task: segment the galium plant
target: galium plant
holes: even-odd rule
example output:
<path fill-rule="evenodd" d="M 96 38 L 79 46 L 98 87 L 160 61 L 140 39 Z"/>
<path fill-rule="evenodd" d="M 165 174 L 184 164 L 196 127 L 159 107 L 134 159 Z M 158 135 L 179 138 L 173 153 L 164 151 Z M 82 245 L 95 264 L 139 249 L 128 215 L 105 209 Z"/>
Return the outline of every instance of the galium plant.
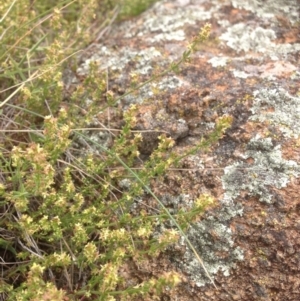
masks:
<path fill-rule="evenodd" d="M 173 140 L 165 135 L 159 136 L 159 144 L 147 161 L 135 169 L 139 154 L 138 146 L 142 140 L 141 134 L 134 131 L 136 107 L 132 105 L 121 117 L 124 124 L 117 132 L 106 128 L 113 141 L 107 146 L 98 143 L 89 136 L 89 125 L 98 111 L 103 112 L 114 107 L 120 98 L 106 90 L 105 77 L 96 65 L 91 65 L 90 74 L 72 90 L 65 87 L 62 76 L 66 69 L 75 70 L 80 49 L 92 42 L 91 36 L 95 27 L 105 28 L 115 16 L 115 5 L 124 3 L 105 1 L 98 8 L 98 1 L 84 1 L 52 1 L 51 5 L 43 1 L 15 1 L 0 5 L 1 48 L 0 52 L 1 138 L 0 161 L 1 168 L 0 201 L 0 245 L 1 267 L 0 293 L 3 300 L 126 300 L 141 296 L 158 295 L 167 287 L 171 288 L 180 282 L 180 276 L 173 272 L 163 274 L 158 278 L 151 278 L 135 285 L 129 285 L 127 279 L 120 272 L 126 265 L 158 255 L 176 242 L 180 236 L 185 236 L 184 229 L 212 202 L 209 196 L 200 197 L 192 210 L 171 215 L 151 190 L 151 180 L 164 175 L 170 167 L 177 164 L 184 157 L 210 146 L 219 139 L 230 124 L 230 117 L 220 118 L 211 134 L 196 146 L 180 156 L 172 152 Z M 170 68 L 128 91 L 125 95 L 138 91 L 142 86 L 171 72 L 178 72 L 180 65 L 187 61 L 198 43 L 205 41 L 210 33 L 207 24 L 192 42 L 180 60 L 172 64 Z M 133 213 L 131 209 L 135 200 L 146 193 L 151 194 L 158 202 L 159 213 L 155 215 L 144 210 Z M 168 220 L 173 222 L 174 229 L 168 229 L 157 237 L 153 235 L 157 218 L 161 224 Z M 131 11 L 129 3 L 125 1 L 121 17 L 134 15 L 144 8 L 135 3 L 135 9 Z M 129 179 L 128 188 L 120 187 L 120 179 Z M 79 151 L 78 142 L 83 143 L 89 151 Z M 92 100 L 88 107 L 83 99 Z M 144 1 L 145 5 L 154 1 Z"/>

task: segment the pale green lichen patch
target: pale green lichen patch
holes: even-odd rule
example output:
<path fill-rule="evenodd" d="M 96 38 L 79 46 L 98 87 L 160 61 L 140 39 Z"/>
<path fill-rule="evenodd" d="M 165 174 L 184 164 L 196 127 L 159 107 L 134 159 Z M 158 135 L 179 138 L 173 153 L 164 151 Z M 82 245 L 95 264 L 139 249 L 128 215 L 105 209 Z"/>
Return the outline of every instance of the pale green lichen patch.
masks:
<path fill-rule="evenodd" d="M 295 0 L 270 0 L 266 1 L 260 0 L 256 1 L 248 0 L 232 0 L 231 3 L 235 8 L 244 9 L 250 11 L 260 18 L 263 19 L 265 24 L 261 26 L 254 26 L 255 23 L 243 22 L 232 25 L 227 22 L 217 21 L 225 28 L 227 28 L 226 32 L 221 35 L 220 39 L 226 42 L 227 46 L 233 49 L 239 53 L 243 51 L 247 52 L 251 51 L 261 53 L 270 57 L 274 60 L 289 53 L 294 53 L 300 50 L 300 44 L 296 42 L 280 44 L 274 41 L 282 34 L 279 29 L 281 26 L 279 19 L 285 19 L 294 24 L 299 22 L 299 3 Z"/>
<path fill-rule="evenodd" d="M 250 119 L 260 122 L 268 121 L 277 126 L 284 136 L 290 138 L 299 138 L 300 134 L 300 97 L 292 96 L 288 92 L 281 88 L 275 89 L 264 89 L 258 90 L 254 92 L 254 102 L 253 106 L 251 110 L 254 115 Z"/>
<path fill-rule="evenodd" d="M 237 262 L 244 259 L 243 250 L 239 247 L 234 246 L 232 231 L 228 225 L 229 221 L 234 217 L 242 215 L 243 211 L 242 204 L 231 202 L 222 202 L 222 205 L 215 210 L 213 215 L 208 214 L 204 219 L 198 222 L 191 224 L 186 234 L 188 238 L 203 261 L 206 269 L 213 278 L 219 271 L 225 276 L 229 276 L 231 268 L 235 268 Z M 184 237 L 181 237 L 179 244 L 186 247 L 186 251 L 183 257 L 173 257 L 173 262 L 181 269 L 188 274 L 190 279 L 199 287 L 206 285 L 209 281 L 206 274 L 195 255 L 187 246 Z M 161 199 L 162 203 L 168 208 L 169 212 L 174 215 L 178 214 L 178 210 L 185 210 L 192 207 L 194 202 L 190 195 L 186 194 L 182 194 L 178 196 L 165 195 Z M 159 224 L 155 236 L 159 236 L 165 229 L 165 225 Z M 203 167 L 198 158 L 200 168 Z M 172 221 L 169 225 L 174 226 Z"/>
<path fill-rule="evenodd" d="M 299 21 L 299 2 L 296 0 L 254 0 L 256 1 L 250 0 L 232 0 L 231 2 L 234 7 L 237 8 L 248 10 L 254 13 L 258 16 L 264 18 L 274 18 L 277 16 L 283 15 L 287 17 L 292 23 Z"/>
<path fill-rule="evenodd" d="M 249 74 L 243 71 L 235 70 L 232 71 L 234 76 L 238 78 L 248 78 L 249 76 Z"/>
<path fill-rule="evenodd" d="M 273 194 L 270 187 L 274 187 L 278 189 L 285 187 L 292 176 L 299 177 L 300 168 L 295 161 L 283 159 L 281 154 L 280 145 L 274 146 L 272 142 L 271 138 L 261 138 L 258 136 L 251 139 L 251 140 L 247 146 L 247 151 L 243 157 L 244 161 L 237 162 L 232 165 L 225 168 L 225 173 L 222 179 L 223 187 L 226 192 L 223 199 L 228 201 L 233 200 L 239 196 L 242 191 L 247 191 L 250 195 L 258 197 L 261 202 L 272 203 Z M 247 163 L 246 160 L 250 158 L 253 160 L 253 164 Z"/>
<path fill-rule="evenodd" d="M 270 29 L 266 29 L 259 27 L 253 28 L 243 23 L 238 23 L 228 28 L 226 32 L 221 35 L 220 39 L 226 41 L 226 44 L 231 48 L 239 52 L 243 51 L 247 52 L 251 50 L 251 51 L 262 52 L 269 51 L 271 41 L 276 39 L 276 35 L 274 31 Z"/>
<path fill-rule="evenodd" d="M 101 67 L 101 70 L 105 70 L 107 69 L 115 71 L 121 71 L 125 68 L 127 64 L 131 62 L 135 62 L 136 68 L 134 69 L 135 73 L 144 75 L 149 74 L 152 69 L 151 64 L 152 66 L 153 61 L 156 61 L 158 57 L 163 56 L 160 52 L 153 47 L 148 48 L 141 50 L 130 49 L 128 46 L 123 49 L 115 50 L 111 49 L 103 45 L 98 51 L 93 54 L 90 58 L 85 60 L 83 64 L 77 70 L 78 74 L 84 75 L 89 71 L 89 67 L 92 62 L 98 62 Z"/>
<path fill-rule="evenodd" d="M 155 97 L 155 91 L 159 90 L 162 94 L 163 93 L 167 91 L 174 90 L 187 84 L 178 77 L 175 75 L 170 74 L 170 75 L 165 77 L 158 82 L 153 82 L 144 86 L 143 87 L 139 89 L 139 91 L 138 95 L 134 94 L 130 94 L 124 97 L 123 99 L 125 104 L 141 103 L 144 101 L 148 100 L 153 97 Z"/>
<path fill-rule="evenodd" d="M 252 51 L 265 54 L 271 56 L 275 60 L 281 55 L 283 56 L 289 53 L 294 53 L 300 50 L 300 43 L 288 44 L 277 44 L 273 41 L 277 38 L 275 31 L 271 29 L 265 29 L 259 26 L 255 28 L 249 25 L 242 23 L 238 23 L 228 28 L 226 32 L 220 36 L 220 39 L 225 41 L 228 46 L 233 49 L 239 53 L 243 51 L 246 52 Z"/>
<path fill-rule="evenodd" d="M 149 78 L 152 74 L 154 68 L 164 68 L 172 62 L 163 56 L 161 52 L 154 47 L 151 47 L 140 50 L 134 49 L 127 47 L 116 50 L 102 45 L 90 58 L 86 59 L 82 65 L 78 68 L 77 73 L 81 75 L 87 74 L 90 68 L 90 64 L 96 62 L 101 66 L 101 70 L 107 73 L 109 78 L 112 72 L 119 72 L 118 81 L 120 83 L 127 81 L 132 76 L 146 76 Z M 179 77 L 174 74 L 171 74 L 159 80 L 159 82 L 152 82 L 139 89 L 139 95 L 134 95 L 130 94 L 123 98 L 126 104 L 140 103 L 154 96 L 154 90 L 167 91 L 181 87 L 184 83 Z M 127 69 L 127 73 L 123 71 Z"/>
<path fill-rule="evenodd" d="M 243 260 L 243 250 L 239 247 L 234 247 L 234 242 L 232 238 L 232 232 L 228 225 L 229 220 L 238 215 L 242 215 L 243 210 L 241 204 L 235 204 L 233 202 L 225 204 L 225 202 L 220 209 L 216 211 L 214 216 L 209 216 L 204 220 L 192 225 L 188 232 L 188 237 L 204 262 L 206 268 L 212 277 L 220 271 L 225 276 L 230 276 L 230 270 L 236 266 L 237 261 Z M 188 248 L 184 256 L 184 260 L 178 263 L 180 267 L 184 270 L 195 283 L 199 287 L 206 285 L 208 280 L 203 269 L 200 265 L 194 254 Z M 183 239 L 181 244 L 185 244 Z"/>
<path fill-rule="evenodd" d="M 123 25 L 126 30 L 125 38 L 142 37 L 148 42 L 171 41 L 169 40 L 180 41 L 185 40 L 186 38 L 183 28 L 189 25 L 193 25 L 200 21 L 209 20 L 214 12 L 219 8 L 219 5 L 214 5 L 210 10 L 206 10 L 200 5 L 190 5 L 185 7 L 181 7 L 175 4 L 164 7 L 164 2 L 168 1 L 161 1 L 155 5 L 148 11 L 146 16 L 142 19 L 143 21 L 138 28 L 134 22 L 129 21 L 123 24 Z"/>
<path fill-rule="evenodd" d="M 228 58 L 227 57 L 219 56 L 218 57 L 214 57 L 207 61 L 214 67 L 225 67 L 228 61 Z"/>

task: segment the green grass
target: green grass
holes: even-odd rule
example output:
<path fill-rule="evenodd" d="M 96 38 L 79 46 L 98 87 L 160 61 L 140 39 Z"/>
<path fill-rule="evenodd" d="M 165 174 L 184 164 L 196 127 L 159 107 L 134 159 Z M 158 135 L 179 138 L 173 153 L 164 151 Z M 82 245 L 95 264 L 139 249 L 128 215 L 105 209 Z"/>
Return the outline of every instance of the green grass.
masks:
<path fill-rule="evenodd" d="M 106 28 L 119 10 L 119 20 L 134 17 L 155 1 L 54 1 L 49 2 L 20 0 L 0 5 L 0 29 L 1 35 L 0 58 L 0 107 L 1 111 L 0 188 L 0 247 L 1 265 L 0 296 L 5 300 L 129 300 L 138 296 L 157 295 L 167 286 L 172 287 L 181 281 L 176 273 L 165 274 L 157 278 L 150 278 L 136 286 L 127 285 L 119 271 L 127 263 L 133 261 L 138 262 L 150 256 L 154 258 L 184 235 L 185 227 L 204 210 L 211 200 L 208 196 L 200 198 L 190 212 L 180 212 L 173 217 L 150 189 L 151 180 L 161 177 L 184 157 L 203 149 L 207 149 L 220 138 L 230 123 L 230 118 L 221 118 L 210 136 L 180 157 L 172 152 L 173 139 L 161 135 L 159 146 L 139 169 L 134 169 L 139 154 L 138 147 L 141 142 L 141 134 L 134 131 L 136 107 L 132 106 L 121 117 L 125 125 L 116 133 L 109 129 L 106 134 L 112 136 L 112 144 L 107 148 L 95 142 L 88 134 L 87 128 L 95 115 L 112 108 L 121 97 L 116 98 L 106 90 L 106 75 L 99 72 L 98 66 L 92 64 L 89 75 L 72 90 L 68 91 L 62 81 L 65 69 L 76 71 L 78 53 L 96 39 L 97 29 Z M 147 81 L 156 80 L 170 72 L 177 71 L 180 65 L 186 62 L 197 45 L 208 38 L 209 26 L 205 26 L 178 62 L 174 62 L 168 70 Z M 158 202 L 156 216 L 144 209 L 132 215 L 130 208 L 136 198 L 143 196 L 147 192 Z M 177 228 L 163 232 L 158 239 L 153 236 L 157 221 L 172 220 Z M 88 149 L 97 149 L 98 153 L 78 150 L 78 141 L 83 142 Z M 131 180 L 127 189 L 120 189 L 119 182 L 123 178 Z M 136 92 L 144 83 L 125 94 Z M 93 102 L 88 106 L 84 101 L 88 98 Z M 195 253 L 202 265 L 201 258 Z"/>

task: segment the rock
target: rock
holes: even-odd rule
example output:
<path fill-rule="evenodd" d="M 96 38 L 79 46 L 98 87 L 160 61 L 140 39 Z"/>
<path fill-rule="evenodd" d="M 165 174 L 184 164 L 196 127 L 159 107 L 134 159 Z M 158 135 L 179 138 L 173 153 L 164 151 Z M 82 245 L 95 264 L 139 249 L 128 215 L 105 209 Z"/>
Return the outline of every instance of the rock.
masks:
<path fill-rule="evenodd" d="M 140 83 L 163 71 L 174 61 L 179 60 L 192 38 L 207 21 L 212 24 L 211 40 L 201 45 L 188 64 L 182 66 L 179 73 L 172 73 L 141 88 L 138 93 L 127 95 L 119 104 L 124 111 L 132 102 L 138 105 L 136 129 L 143 132 L 142 154 L 150 154 L 156 148 L 158 135 L 164 133 L 177 141 L 174 151 L 181 153 L 196 143 L 214 127 L 216 119 L 226 113 L 234 117 L 234 122 L 221 141 L 207 153 L 200 152 L 182 162 L 182 170 L 172 171 L 166 176 L 163 183 L 152 183 L 158 196 L 163 197 L 168 194 L 170 199 L 176 200 L 183 190 L 192 203 L 200 194 L 209 192 L 217 201 L 217 205 L 189 228 L 187 234 L 202 258 L 207 269 L 219 288 L 215 290 L 192 253 L 182 240 L 185 252 L 168 251 L 160 259 L 166 269 L 176 269 L 188 278 L 177 290 L 170 292 L 171 299 L 181 301 L 190 300 L 253 300 L 294 301 L 299 300 L 300 246 L 299 221 L 299 171 L 300 99 L 299 95 L 300 79 L 299 59 L 300 55 L 299 4 L 296 0 L 273 0 L 261 1 L 239 0 L 196 0 L 192 1 L 159 1 L 150 9 L 140 16 L 116 26 L 100 44 L 90 48 L 77 72 L 82 75 L 88 71 L 90 61 L 99 60 L 101 67 L 114 73 L 109 86 L 125 90 L 133 77 Z M 147 280 L 148 274 L 140 273 L 139 278 Z"/>

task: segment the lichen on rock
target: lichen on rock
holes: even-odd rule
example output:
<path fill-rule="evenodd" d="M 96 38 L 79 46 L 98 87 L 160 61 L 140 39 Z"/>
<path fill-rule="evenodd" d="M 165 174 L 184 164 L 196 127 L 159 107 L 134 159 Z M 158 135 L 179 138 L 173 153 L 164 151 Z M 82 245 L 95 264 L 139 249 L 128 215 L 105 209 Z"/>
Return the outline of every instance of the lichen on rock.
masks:
<path fill-rule="evenodd" d="M 276 38 L 275 32 L 273 30 L 260 27 L 253 28 L 243 23 L 239 23 L 232 26 L 228 28 L 226 33 L 222 34 L 220 37 L 221 40 L 225 40 L 227 45 L 238 52 L 244 51 L 246 52 L 251 51 L 249 50 L 263 53 L 269 50 L 270 43 Z"/>
<path fill-rule="evenodd" d="M 174 61 L 178 60 L 192 38 L 207 21 L 212 22 L 212 38 L 195 52 L 188 63 L 181 68 L 180 73 L 172 73 L 124 97 L 121 104 L 123 111 L 132 103 L 138 103 L 136 130 L 144 131 L 144 144 L 140 153 L 151 153 L 157 145 L 157 137 L 162 131 L 177 141 L 173 151 L 181 154 L 197 143 L 211 131 L 218 117 L 226 113 L 234 117 L 233 127 L 224 134 L 223 139 L 207 153 L 200 151 L 187 158 L 183 163 L 182 170 L 171 171 L 161 183 L 153 182 L 153 187 L 172 214 L 177 214 L 178 208 L 189 207 L 201 193 L 208 191 L 216 197 L 217 205 L 188 227 L 187 235 L 198 252 L 211 276 L 218 281 L 227 293 L 222 295 L 222 290 L 212 291 L 204 271 L 182 237 L 180 242 L 185 252 L 178 255 L 173 249 L 168 249 L 165 255 L 174 267 L 188 278 L 186 292 L 181 286 L 173 300 L 203 300 L 202 289 L 208 300 L 260 300 L 261 296 L 278 301 L 295 299 L 292 291 L 299 289 L 299 281 L 291 278 L 292 274 L 298 272 L 299 257 L 295 250 L 299 249 L 299 228 L 297 208 L 299 209 L 299 153 L 295 146 L 299 144 L 300 115 L 299 82 L 299 58 L 300 44 L 297 13 L 298 5 L 296 0 L 256 0 L 170 1 L 164 0 L 156 3 L 153 7 L 136 19 L 125 21 L 121 28 L 113 28 L 106 45 L 96 46 L 96 50 L 79 68 L 78 73 L 87 71 L 90 61 L 99 60 L 108 71 L 109 84 L 126 87 L 133 72 L 141 83 L 153 75 L 165 70 Z M 135 202 L 135 213 L 145 201 L 156 205 L 144 195 L 142 200 Z M 277 287 L 260 278 L 264 272 L 271 281 L 277 279 Z M 272 233 L 275 238 L 282 237 L 282 246 L 276 238 L 272 245 L 266 243 Z M 263 259 L 256 254 L 259 245 L 265 251 Z M 184 295 L 191 287 L 199 289 L 192 295 Z M 119 185 L 126 189 L 127 181 Z M 148 276 L 138 272 L 143 280 Z M 286 249 L 293 250 L 285 257 Z"/>
<path fill-rule="evenodd" d="M 246 191 L 253 195 L 258 197 L 260 201 L 268 203 L 272 202 L 272 196 L 271 187 L 282 188 L 286 186 L 291 176 L 297 177 L 299 175 L 300 167 L 295 161 L 283 159 L 280 149 L 280 145 L 274 146 L 270 138 L 261 138 L 258 136 L 251 139 L 247 146 L 247 150 L 243 157 L 244 161 L 236 162 L 232 165 L 226 167 L 224 176 L 222 178 L 223 187 L 226 192 L 224 199 L 227 200 L 232 200 L 238 197 L 242 191 Z M 248 163 L 246 159 L 251 159 L 252 163 Z"/>
<path fill-rule="evenodd" d="M 289 138 L 293 138 L 297 139 L 300 135 L 300 97 L 290 95 L 289 93 L 282 88 L 278 88 L 270 89 L 264 88 L 266 89 L 257 90 L 253 92 L 254 99 L 254 103 L 251 110 L 254 115 L 249 119 L 261 122 L 267 121 L 274 125 L 278 127 L 285 137 Z"/>
<path fill-rule="evenodd" d="M 229 204 L 223 204 L 222 207 L 217 210 L 214 215 L 208 215 L 205 219 L 190 226 L 187 235 L 190 240 L 204 262 L 205 267 L 212 277 L 220 271 L 225 276 L 230 276 L 230 270 L 235 267 L 237 262 L 243 260 L 243 251 L 239 246 L 234 246 L 234 242 L 232 238 L 232 232 L 228 225 L 229 221 L 234 217 L 242 214 L 243 210 L 241 204 L 227 203 Z M 200 287 L 207 284 L 208 280 L 202 267 L 192 251 L 187 249 L 184 255 L 183 261 L 177 263 L 189 276 L 192 281 L 194 281 L 196 286 Z M 183 237 L 181 244 L 185 244 Z"/>
<path fill-rule="evenodd" d="M 249 10 L 256 14 L 258 16 L 264 18 L 274 18 L 279 15 L 284 15 L 288 17 L 290 21 L 294 23 L 299 21 L 299 3 L 295 0 L 254 0 L 256 1 L 250 0 L 231 0 L 232 5 L 236 8 L 244 9 Z"/>

